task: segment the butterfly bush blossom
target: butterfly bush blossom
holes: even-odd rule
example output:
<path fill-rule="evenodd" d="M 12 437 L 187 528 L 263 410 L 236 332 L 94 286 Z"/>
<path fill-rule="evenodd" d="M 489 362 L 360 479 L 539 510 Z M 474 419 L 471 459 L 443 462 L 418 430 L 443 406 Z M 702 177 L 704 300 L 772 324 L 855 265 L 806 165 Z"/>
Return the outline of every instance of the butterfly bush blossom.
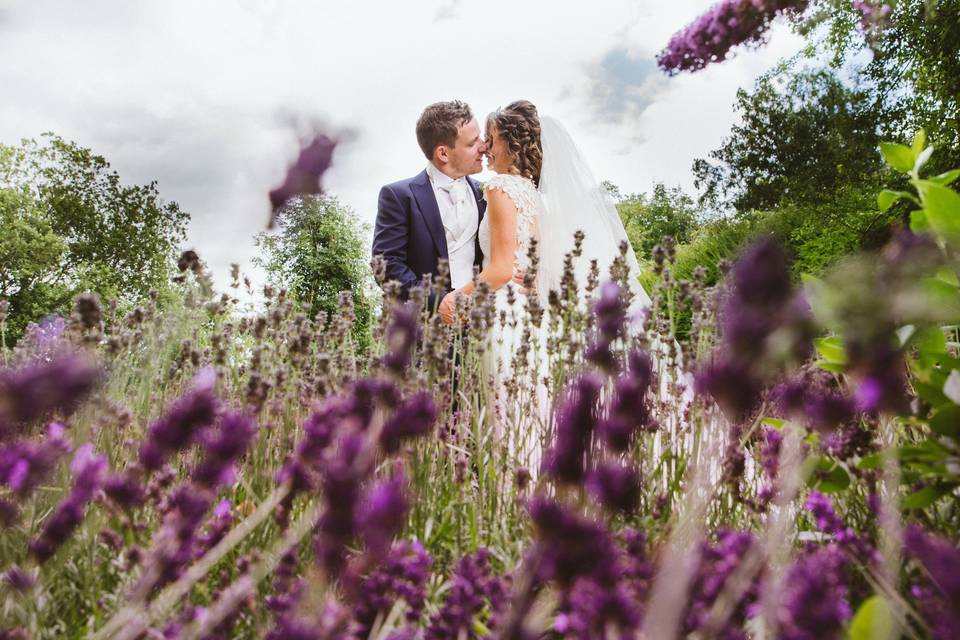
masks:
<path fill-rule="evenodd" d="M 658 56 L 658 63 L 663 70 L 672 74 L 684 71 L 697 71 L 714 62 L 721 62 L 726 58 L 730 49 L 744 43 L 759 43 L 775 18 L 787 12 L 800 14 L 808 6 L 808 0 L 723 0 L 712 7 L 687 27 L 672 37 L 667 46 Z"/>

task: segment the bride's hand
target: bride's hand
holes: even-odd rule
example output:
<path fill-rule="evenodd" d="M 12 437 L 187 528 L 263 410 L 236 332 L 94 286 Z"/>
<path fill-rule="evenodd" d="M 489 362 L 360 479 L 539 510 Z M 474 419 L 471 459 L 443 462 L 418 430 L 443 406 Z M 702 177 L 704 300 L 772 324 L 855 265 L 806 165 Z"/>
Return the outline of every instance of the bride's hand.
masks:
<path fill-rule="evenodd" d="M 451 291 L 444 296 L 438 307 L 438 312 L 442 321 L 446 324 L 453 324 L 455 318 L 456 300 L 457 296 L 459 295 L 457 291 Z"/>
<path fill-rule="evenodd" d="M 519 293 L 523 295 L 527 295 L 528 290 L 525 286 L 526 272 L 518 270 L 514 272 L 511 281 L 517 288 Z"/>

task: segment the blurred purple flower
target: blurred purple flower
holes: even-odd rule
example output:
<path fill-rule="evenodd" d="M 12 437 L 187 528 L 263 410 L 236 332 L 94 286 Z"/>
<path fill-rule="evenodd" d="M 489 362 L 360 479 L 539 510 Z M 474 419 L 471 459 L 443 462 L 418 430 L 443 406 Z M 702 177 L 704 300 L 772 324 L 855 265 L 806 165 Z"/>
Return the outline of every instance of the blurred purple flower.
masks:
<path fill-rule="evenodd" d="M 437 415 L 437 410 L 432 395 L 428 392 L 420 392 L 413 395 L 401 404 L 383 426 L 380 437 L 381 445 L 386 453 L 395 453 L 405 440 L 428 433 L 433 428 Z"/>
<path fill-rule="evenodd" d="M 13 589 L 22 593 L 29 591 L 34 585 L 36 581 L 34 577 L 17 565 L 12 565 L 2 576 L 3 580 Z"/>
<path fill-rule="evenodd" d="M 70 493 L 56 508 L 51 516 L 46 520 L 38 537 L 29 544 L 30 553 L 40 564 L 50 558 L 62 544 L 66 541 L 83 519 L 85 508 L 101 485 L 104 472 L 107 467 L 106 459 L 93 453 L 92 444 L 85 444 L 77 449 L 71 464 L 71 470 L 74 476 L 74 480 Z"/>
<path fill-rule="evenodd" d="M 143 486 L 143 479 L 135 469 L 129 468 L 123 472 L 113 474 L 105 481 L 103 489 L 108 498 L 122 509 L 131 509 L 143 505 L 146 500 L 146 492 Z"/>
<path fill-rule="evenodd" d="M 763 446 L 760 453 L 761 464 L 769 480 L 774 482 L 778 472 L 780 451 L 783 438 L 782 432 L 776 429 L 766 427 L 763 431 Z"/>
<path fill-rule="evenodd" d="M 750 414 L 758 405 L 761 399 L 762 385 L 749 370 L 740 365 L 729 362 L 715 360 L 696 373 L 695 380 L 696 391 L 700 394 L 709 394 L 731 422 L 740 422 Z"/>
<path fill-rule="evenodd" d="M 608 414 L 598 426 L 598 432 L 610 448 L 616 452 L 624 452 L 629 448 L 633 435 L 640 428 L 650 424 L 650 413 L 646 396 L 653 379 L 653 370 L 651 358 L 646 352 L 635 350 L 628 357 L 628 370 L 618 377 L 614 385 L 614 392 Z"/>
<path fill-rule="evenodd" d="M 282 184 L 269 192 L 269 196 L 272 208 L 272 213 L 268 227 L 272 227 L 279 212 L 290 199 L 299 196 L 318 194 L 322 193 L 321 179 L 326 171 L 331 167 L 333 155 L 337 141 L 323 134 L 317 134 L 312 141 L 302 148 L 297 159 L 289 168 Z"/>
<path fill-rule="evenodd" d="M 390 321 L 386 333 L 386 352 L 382 358 L 382 363 L 387 370 L 398 376 L 402 376 L 410 363 L 411 354 L 419 333 L 416 310 L 412 303 L 395 304 L 391 311 Z"/>
<path fill-rule="evenodd" d="M 635 510 L 639 506 L 640 492 L 640 479 L 635 469 L 616 463 L 606 463 L 591 471 L 586 480 L 586 487 L 599 501 L 602 505 L 611 511 L 629 513 Z"/>
<path fill-rule="evenodd" d="M 615 340 L 623 334 L 626 311 L 623 304 L 620 287 L 614 282 L 608 281 L 601 286 L 601 290 L 593 308 L 597 328 L 602 341 L 609 343 Z"/>
<path fill-rule="evenodd" d="M 555 439 L 553 445 L 544 455 L 543 470 L 553 476 L 559 481 L 569 483 L 579 483 L 583 480 L 585 460 L 596 418 L 595 407 L 601 388 L 601 380 L 595 374 L 585 373 L 570 385 L 557 410 Z"/>
<path fill-rule="evenodd" d="M 535 496 L 529 503 L 528 510 L 535 529 L 536 543 L 540 553 L 539 580 L 555 580 L 563 587 L 569 587 L 577 577 L 590 577 L 605 585 L 614 584 L 622 571 L 619 549 L 609 530 L 601 524 L 579 515 L 549 497 Z"/>
<path fill-rule="evenodd" d="M 717 533 L 717 541 L 713 543 L 706 541 L 701 544 L 699 562 L 690 587 L 690 600 L 684 620 L 685 635 L 698 631 L 713 637 L 731 638 L 742 637 L 740 630 L 745 622 L 749 611 L 758 599 L 758 586 L 755 581 L 738 598 L 735 609 L 722 630 L 709 630 L 707 627 L 711 611 L 717 599 L 724 591 L 729 580 L 745 555 L 756 543 L 751 532 L 722 530 Z"/>
<path fill-rule="evenodd" d="M 255 420 L 247 415 L 236 413 L 229 413 L 220 418 L 218 429 L 206 431 L 203 435 L 203 459 L 193 470 L 191 477 L 192 481 L 202 487 L 213 488 L 230 481 L 235 464 L 246 451 L 257 435 Z"/>
<path fill-rule="evenodd" d="M 502 580 L 494 574 L 489 564 L 490 552 L 481 547 L 474 554 L 465 556 L 460 561 L 452 578 L 452 584 L 443 604 L 439 611 L 432 616 L 423 636 L 424 640 L 473 639 L 477 638 L 474 621 L 488 602 L 491 609 L 496 610 L 503 599 L 504 591 Z"/>
<path fill-rule="evenodd" d="M 846 565 L 842 552 L 835 545 L 830 545 L 798 558 L 788 572 L 779 613 L 780 633 L 779 637 L 785 640 L 822 640 L 843 637 L 845 626 L 851 615 L 851 609 L 847 598 Z"/>
<path fill-rule="evenodd" d="M 711 63 L 723 61 L 731 48 L 744 43 L 759 43 L 775 17 L 786 12 L 801 13 L 806 7 L 809 0 L 721 0 L 684 29 L 673 36 L 666 47 L 657 57 L 659 66 L 671 75 L 683 71 L 697 71 Z"/>
<path fill-rule="evenodd" d="M 217 406 L 217 401 L 213 392 L 215 373 L 205 369 L 197 375 L 190 390 L 172 404 L 166 413 L 148 428 L 146 439 L 139 452 L 139 459 L 144 468 L 150 472 L 160 469 L 169 456 L 191 446 L 199 436 L 202 429 L 213 422 Z"/>
<path fill-rule="evenodd" d="M 9 437 L 13 431 L 50 413 L 57 412 L 67 414 L 72 412 L 83 398 L 92 390 L 98 378 L 99 372 L 87 359 L 79 355 L 63 355 L 53 361 L 31 364 L 21 368 L 0 370 L 0 442 Z"/>
<path fill-rule="evenodd" d="M 21 498 L 30 495 L 36 487 L 48 477 L 53 470 L 58 460 L 70 451 L 70 444 L 64 437 L 64 426 L 58 423 L 50 423 L 44 438 L 37 442 L 24 441 L 0 448 L 0 484 L 4 484 Z"/>
<path fill-rule="evenodd" d="M 913 588 L 913 592 L 918 601 L 926 623 L 930 626 L 933 637 L 937 640 L 945 640 L 956 638 L 957 631 L 960 627 L 960 552 L 955 545 L 946 540 L 924 532 L 920 527 L 913 525 L 905 529 L 904 542 L 904 550 L 907 556 L 921 564 L 925 570 L 921 583 Z"/>
<path fill-rule="evenodd" d="M 406 496 L 406 478 L 402 472 L 396 472 L 392 478 L 379 482 L 368 489 L 364 497 L 357 517 L 359 530 L 368 550 L 376 557 L 383 557 L 394 537 L 404 526 L 409 508 L 409 502 Z"/>
<path fill-rule="evenodd" d="M 419 540 L 399 542 L 393 545 L 382 563 L 361 582 L 357 599 L 354 603 L 354 636 L 362 638 L 368 638 L 378 615 L 386 615 L 399 598 L 407 603 L 406 620 L 413 625 L 419 622 L 426 600 L 426 588 L 432 565 L 432 560 Z"/>

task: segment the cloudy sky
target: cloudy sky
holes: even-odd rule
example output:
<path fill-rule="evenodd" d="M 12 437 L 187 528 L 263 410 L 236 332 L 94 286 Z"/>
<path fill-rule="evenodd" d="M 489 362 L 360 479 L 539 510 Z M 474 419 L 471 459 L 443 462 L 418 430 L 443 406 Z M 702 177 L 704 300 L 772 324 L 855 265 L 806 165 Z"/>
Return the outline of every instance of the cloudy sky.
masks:
<path fill-rule="evenodd" d="M 668 78 L 658 71 L 653 58 L 671 36 L 709 6 L 712 0 L 377 0 L 220 0 L 108 1 L 0 0 L 0 142 L 8 144 L 52 130 L 105 156 L 126 182 L 158 181 L 161 195 L 193 214 L 188 241 L 210 265 L 218 282 L 226 283 L 231 261 L 252 272 L 253 235 L 264 228 L 268 217 L 267 192 L 280 181 L 301 140 L 315 127 L 350 133 L 326 182 L 327 189 L 353 208 L 362 220 L 372 223 L 380 185 L 416 174 L 425 165 L 412 129 L 424 105 L 451 97 L 466 100 L 480 116 L 519 97 L 532 100 L 540 110 L 563 119 L 588 157 L 598 178 L 612 180 L 625 192 L 648 191 L 655 180 L 693 190 L 690 163 L 717 146 L 735 120 L 731 108 L 738 87 L 749 87 L 757 76 L 800 48 L 800 40 L 780 24 L 772 32 L 769 45 L 697 74 Z"/>

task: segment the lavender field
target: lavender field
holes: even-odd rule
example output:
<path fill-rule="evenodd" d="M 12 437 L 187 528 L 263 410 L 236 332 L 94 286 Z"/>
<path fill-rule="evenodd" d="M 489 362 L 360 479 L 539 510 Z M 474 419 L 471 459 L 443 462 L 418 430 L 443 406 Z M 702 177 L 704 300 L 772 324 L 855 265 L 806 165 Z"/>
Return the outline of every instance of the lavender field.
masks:
<path fill-rule="evenodd" d="M 690 267 L 694 248 L 721 242 L 720 224 L 688 239 L 660 236 L 642 262 L 652 303 L 637 315 L 626 278 L 626 243 L 614 265 L 591 264 L 587 287 L 576 285 L 582 235 L 568 255 L 566 275 L 545 306 L 536 295 L 515 300 L 512 312 L 499 312 L 490 288 L 481 280 L 450 326 L 427 303 L 449 290 L 445 274 L 406 295 L 373 259 L 378 299 L 361 309 L 349 290 L 326 309 L 276 285 L 254 290 L 238 268 L 221 292 L 197 252 L 182 252 L 171 287 L 131 305 L 91 291 L 73 297 L 69 313 L 26 324 L 13 341 L 13 305 L 0 297 L 0 639 L 270 638 L 274 640 L 665 639 L 948 639 L 960 637 L 960 225 L 960 169 L 937 165 L 954 147 L 920 128 L 884 139 L 871 157 L 886 184 L 864 183 L 872 215 L 895 214 L 881 240 L 847 251 L 817 273 L 797 278 L 793 266 L 806 255 L 787 246 L 802 230 L 778 234 L 759 224 L 731 258 Z M 759 43 L 773 18 L 845 11 L 848 28 L 878 42 L 897 15 L 888 4 L 727 1 L 676 34 L 657 60 L 666 74 L 689 73 L 723 61 L 732 46 Z M 303 149 L 281 186 L 269 194 L 274 214 L 318 196 L 337 141 L 321 135 Z M 523 337 L 507 380 L 497 376 L 489 354 L 496 325 L 515 325 Z M 802 212 L 843 209 L 848 193 L 840 189 Z"/>

